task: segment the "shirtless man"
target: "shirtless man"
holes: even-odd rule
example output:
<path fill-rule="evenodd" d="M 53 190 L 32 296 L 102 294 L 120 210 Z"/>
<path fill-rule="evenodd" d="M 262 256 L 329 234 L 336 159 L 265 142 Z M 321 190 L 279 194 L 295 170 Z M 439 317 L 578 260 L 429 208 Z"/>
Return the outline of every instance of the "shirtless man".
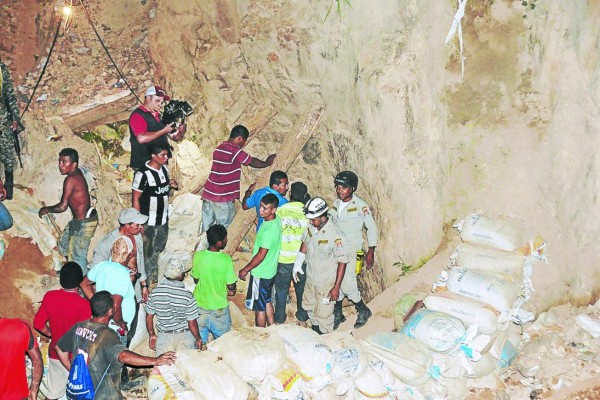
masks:
<path fill-rule="evenodd" d="M 87 274 L 87 257 L 89 245 L 98 224 L 98 218 L 96 210 L 90 206 L 91 202 L 86 180 L 78 166 L 78 154 L 76 150 L 71 148 L 66 148 L 60 151 L 58 165 L 61 174 L 67 176 L 64 181 L 62 196 L 60 202 L 52 206 L 42 207 L 38 214 L 40 218 L 49 213 L 61 213 L 66 211 L 67 207 L 71 210 L 73 217 L 64 230 L 58 242 L 59 252 L 69 260 L 80 264 L 84 275 Z"/>

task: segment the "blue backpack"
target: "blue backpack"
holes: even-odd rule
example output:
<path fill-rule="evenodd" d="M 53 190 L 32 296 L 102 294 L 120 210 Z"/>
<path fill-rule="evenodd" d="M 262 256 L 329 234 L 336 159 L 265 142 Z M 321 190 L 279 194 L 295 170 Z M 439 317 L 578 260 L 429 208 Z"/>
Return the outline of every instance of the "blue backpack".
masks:
<path fill-rule="evenodd" d="M 66 389 L 66 397 L 70 400 L 93 400 L 95 396 L 95 390 L 91 375 L 84 356 L 82 353 L 78 353 L 73 360 L 70 368 Z M 99 388 L 111 364 L 109 364 L 106 369 L 101 379 L 98 384 Z"/>

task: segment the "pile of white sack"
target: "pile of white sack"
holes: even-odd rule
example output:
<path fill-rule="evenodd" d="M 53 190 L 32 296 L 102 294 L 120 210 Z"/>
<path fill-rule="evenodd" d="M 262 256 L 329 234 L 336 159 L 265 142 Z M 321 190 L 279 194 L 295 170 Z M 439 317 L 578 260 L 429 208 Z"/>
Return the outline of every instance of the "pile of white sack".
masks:
<path fill-rule="evenodd" d="M 458 246 L 451 259 L 449 270 L 443 272 L 432 293 L 420 302 L 425 308 L 412 307 L 412 313 L 398 332 L 381 332 L 359 341 L 346 331 L 319 335 L 308 328 L 289 324 L 278 325 L 267 328 L 242 328 L 231 331 L 209 344 L 207 351 L 188 350 L 179 352 L 175 365 L 156 367 L 148 381 L 149 400 L 178 399 L 203 399 L 244 400 L 249 398 L 293 400 L 308 399 L 316 400 L 335 399 L 359 400 L 368 399 L 460 399 L 465 397 L 470 386 L 496 386 L 497 375 L 508 367 L 517 354 L 520 341 L 520 324 L 532 318 L 522 307 L 533 289 L 530 279 L 531 265 L 543 257 L 545 243 L 524 240 L 519 232 L 510 223 L 473 214 L 457 225 L 464 243 Z"/>

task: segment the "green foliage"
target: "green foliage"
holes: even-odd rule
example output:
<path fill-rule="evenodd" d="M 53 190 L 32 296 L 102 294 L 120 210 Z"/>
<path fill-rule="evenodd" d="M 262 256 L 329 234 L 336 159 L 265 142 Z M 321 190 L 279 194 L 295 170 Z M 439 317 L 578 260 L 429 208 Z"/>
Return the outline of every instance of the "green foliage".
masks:
<path fill-rule="evenodd" d="M 331 0 L 331 3 L 327 11 L 324 21 L 327 20 L 327 19 L 335 3 L 336 5 L 336 9 L 337 13 L 340 18 L 342 17 L 342 7 L 343 3 L 347 5 L 348 7 L 352 7 L 351 6 L 350 0 Z"/>
<path fill-rule="evenodd" d="M 408 274 L 412 270 L 412 266 L 411 264 L 407 264 L 401 257 L 401 259 L 393 264 L 393 266 L 401 269 L 401 271 L 400 276 L 404 276 Z"/>

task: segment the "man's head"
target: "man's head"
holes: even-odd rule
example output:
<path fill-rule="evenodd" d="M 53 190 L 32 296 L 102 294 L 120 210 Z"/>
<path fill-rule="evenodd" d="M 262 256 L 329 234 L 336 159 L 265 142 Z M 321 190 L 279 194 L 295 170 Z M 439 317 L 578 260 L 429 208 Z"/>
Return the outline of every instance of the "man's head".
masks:
<path fill-rule="evenodd" d="M 269 183 L 270 188 L 276 191 L 282 195 L 282 197 L 286 195 L 288 191 L 289 183 L 288 177 L 286 173 L 282 171 L 276 170 L 271 173 Z"/>
<path fill-rule="evenodd" d="M 214 247 L 220 250 L 226 247 L 227 241 L 227 230 L 223 225 L 217 224 L 218 225 L 213 225 L 207 230 L 206 234 L 209 247 Z"/>
<path fill-rule="evenodd" d="M 170 280 L 183 281 L 186 273 L 191 269 L 192 265 L 191 261 L 191 255 L 190 258 L 175 261 L 171 261 L 171 263 L 166 266 L 164 276 Z"/>
<path fill-rule="evenodd" d="M 328 209 L 328 205 L 321 197 L 316 197 L 309 200 L 305 205 L 303 210 L 306 218 L 309 219 L 310 224 L 318 230 L 319 230 L 327 223 L 328 219 L 327 213 Z"/>
<path fill-rule="evenodd" d="M 78 166 L 79 156 L 78 158 L 78 153 L 75 149 L 71 148 L 65 148 L 59 152 L 59 170 L 62 175 L 67 175 L 73 172 Z"/>
<path fill-rule="evenodd" d="M 232 128 L 228 141 L 239 146 L 240 148 L 244 146 L 249 136 L 249 131 L 245 126 L 241 125 L 237 125 Z"/>
<path fill-rule="evenodd" d="M 356 191 L 358 184 L 358 176 L 354 172 L 350 171 L 343 171 L 338 173 L 334 179 L 334 185 L 337 195 L 339 199 L 345 202 L 352 200 L 352 194 Z"/>
<path fill-rule="evenodd" d="M 150 143 L 148 150 L 151 158 L 150 161 L 155 167 L 164 165 L 168 164 L 168 160 L 170 156 L 170 148 L 168 144 L 163 142 L 155 141 Z"/>
<path fill-rule="evenodd" d="M 270 221 L 276 217 L 276 211 L 279 204 L 279 200 L 275 194 L 269 193 L 262 197 L 259 208 L 259 216 L 263 218 L 266 221 Z"/>
<path fill-rule="evenodd" d="M 119 236 L 113 243 L 110 250 L 111 260 L 124 266 L 126 266 L 133 255 L 133 243 L 128 239 L 123 236 Z"/>
<path fill-rule="evenodd" d="M 120 229 L 121 233 L 129 235 L 135 235 L 140 234 L 143 230 L 143 226 L 148 220 L 148 216 L 143 215 L 139 211 L 134 208 L 127 208 L 122 210 L 119 216 L 118 220 L 120 225 Z"/>
<path fill-rule="evenodd" d="M 113 308 L 114 306 L 114 301 L 111 294 L 108 291 L 104 290 L 98 292 L 93 295 L 90 301 L 91 309 L 93 317 L 102 317 L 106 316 L 111 317 L 114 312 Z"/>
<path fill-rule="evenodd" d="M 154 112 L 158 112 L 162 107 L 164 101 L 169 101 L 170 97 L 166 95 L 166 93 L 162 87 L 158 86 L 150 86 L 146 92 L 144 103 L 144 107 L 150 111 Z"/>
<path fill-rule="evenodd" d="M 304 204 L 311 198 L 307 191 L 307 186 L 302 182 L 296 182 L 291 185 L 290 193 L 290 197 L 291 201 L 296 201 L 300 202 Z"/>
<path fill-rule="evenodd" d="M 59 278 L 61 287 L 65 289 L 73 289 L 78 287 L 81 283 L 83 279 L 83 273 L 81 267 L 75 262 L 70 261 L 64 264 L 60 271 L 60 276 Z"/>

